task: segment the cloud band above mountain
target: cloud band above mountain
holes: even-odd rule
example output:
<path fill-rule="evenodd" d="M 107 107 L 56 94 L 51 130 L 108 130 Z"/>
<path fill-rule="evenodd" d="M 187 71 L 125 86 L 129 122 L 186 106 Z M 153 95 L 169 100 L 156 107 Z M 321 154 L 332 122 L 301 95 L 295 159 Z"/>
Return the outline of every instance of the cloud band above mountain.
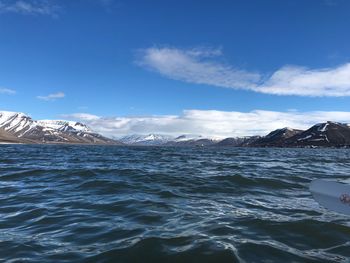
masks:
<path fill-rule="evenodd" d="M 203 84 L 226 88 L 249 90 L 261 93 L 280 95 L 315 96 L 332 96 L 337 97 L 346 96 L 350 96 L 350 63 L 345 64 L 334 68 L 309 69 L 305 67 L 293 66 L 285 66 L 270 75 L 265 75 L 236 68 L 230 65 L 224 63 L 220 63 L 216 58 L 221 55 L 221 50 L 199 48 L 186 50 L 173 48 L 158 48 L 155 47 L 146 49 L 140 51 L 137 61 L 137 64 L 172 79 L 198 84 Z"/>
<path fill-rule="evenodd" d="M 290 111 L 284 112 L 257 110 L 249 112 L 222 111 L 210 110 L 186 110 L 180 115 L 173 115 L 134 117 L 102 117 L 85 113 L 80 113 L 64 115 L 65 118 L 72 118 L 84 122 L 94 130 L 107 136 L 121 136 L 129 134 L 141 134 L 156 133 L 172 135 L 191 134 L 200 134 L 205 136 L 222 137 L 229 137 L 253 135 L 264 135 L 275 129 L 286 127 L 290 127 L 300 129 L 305 129 L 316 123 L 324 122 L 329 120 L 339 122 L 350 123 L 350 112 L 330 111 L 332 112 L 320 111 L 304 112 Z"/>

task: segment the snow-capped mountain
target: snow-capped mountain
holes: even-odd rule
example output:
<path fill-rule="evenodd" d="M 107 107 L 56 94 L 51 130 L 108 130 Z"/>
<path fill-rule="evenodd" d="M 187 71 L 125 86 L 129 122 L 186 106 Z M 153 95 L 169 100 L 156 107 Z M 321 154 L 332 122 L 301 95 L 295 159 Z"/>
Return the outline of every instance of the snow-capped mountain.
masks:
<path fill-rule="evenodd" d="M 39 119 L 38 124 L 46 128 L 50 129 L 54 129 L 65 132 L 82 132 L 93 133 L 93 131 L 88 127 L 86 125 L 79 122 L 70 121 L 56 120 L 40 120 Z"/>
<path fill-rule="evenodd" d="M 18 137 L 22 137 L 23 136 L 28 132 L 36 127 L 38 125 L 31 118 L 26 115 L 22 113 L 11 112 L 5 111 L 1 111 L 0 114 L 0 128 L 1 128 L 10 133 L 14 134 Z"/>
<path fill-rule="evenodd" d="M 336 147 L 345 146 L 350 146 L 350 127 L 346 124 L 329 121 L 325 123 L 320 123 L 313 126 L 307 130 L 290 138 L 286 140 L 286 144 L 292 146 L 296 145 L 297 146 L 332 146 Z"/>
<path fill-rule="evenodd" d="M 162 145 L 174 139 L 172 136 L 157 134 L 152 134 L 144 135 L 135 134 L 131 135 L 125 136 L 119 139 L 120 142 L 130 145 L 149 145 L 147 146 L 156 145 Z"/>
<path fill-rule="evenodd" d="M 197 146 L 210 146 L 215 144 L 219 142 L 221 139 L 214 137 L 206 137 L 199 135 L 189 135 L 185 134 L 187 135 L 182 135 L 166 143 L 165 145 L 170 146 L 190 146 L 188 147 Z"/>
<path fill-rule="evenodd" d="M 135 134 L 134 135 L 130 135 L 117 139 L 127 145 L 129 145 L 160 146 L 160 145 L 169 146 L 207 146 L 215 143 L 219 141 L 219 139 L 213 138 L 207 138 L 200 135 L 182 135 L 177 137 L 169 136 L 170 135 L 153 134 L 143 135 Z"/>
<path fill-rule="evenodd" d="M 78 122 L 58 120 L 49 120 L 37 121 L 26 115 L 25 114 L 16 112 L 0 111 L 0 128 L 15 137 L 21 139 L 29 140 L 34 143 L 36 142 L 45 143 L 80 143 L 103 144 L 117 144 L 118 142 L 103 136 L 94 132 L 85 125 Z"/>

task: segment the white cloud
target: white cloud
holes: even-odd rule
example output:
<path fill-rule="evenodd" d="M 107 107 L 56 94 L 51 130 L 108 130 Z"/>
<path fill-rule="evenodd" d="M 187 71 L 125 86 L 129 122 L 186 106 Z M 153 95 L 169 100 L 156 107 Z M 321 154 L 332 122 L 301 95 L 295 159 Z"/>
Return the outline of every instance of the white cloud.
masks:
<path fill-rule="evenodd" d="M 57 16 L 57 11 L 61 8 L 55 4 L 51 1 L 45 0 L 21 0 L 15 1 L 1 0 L 0 3 L 0 13 L 15 13 L 27 15 L 42 15 Z"/>
<path fill-rule="evenodd" d="M 265 93 L 281 95 L 319 96 L 334 96 L 338 97 L 343 96 L 350 96 L 350 63 L 347 63 L 338 67 L 313 70 L 301 67 L 290 67 L 292 66 L 285 67 L 277 71 L 265 82 L 254 90 Z"/>
<path fill-rule="evenodd" d="M 54 101 L 58 99 L 64 98 L 65 96 L 66 95 L 62 92 L 58 92 L 56 93 L 50 94 L 46 96 L 37 96 L 38 99 L 46 101 Z"/>
<path fill-rule="evenodd" d="M 317 123 L 324 122 L 329 120 L 339 122 L 350 123 L 350 112 L 326 111 L 299 112 L 294 110 L 283 112 L 259 110 L 248 112 L 222 111 L 210 110 L 186 110 L 180 115 L 172 115 L 135 117 L 99 117 L 94 115 L 78 113 L 78 114 L 65 115 L 66 118 L 71 118 L 79 120 L 86 123 L 94 130 L 108 136 L 121 136 L 129 134 L 140 134 L 157 133 L 173 135 L 175 136 L 183 134 L 200 134 L 205 136 L 222 137 L 229 137 L 255 135 L 264 135 L 275 129 L 286 127 L 290 127 L 300 129 L 306 129 Z"/>
<path fill-rule="evenodd" d="M 205 49 L 196 49 L 184 50 L 173 48 L 149 48 L 141 51 L 140 56 L 137 62 L 140 65 L 169 78 L 197 84 L 205 84 L 219 87 L 248 90 L 263 93 L 278 95 L 319 96 L 350 96 L 350 63 L 331 68 L 311 69 L 295 66 L 285 66 L 268 76 L 235 68 L 229 65 L 218 62 L 215 58 L 221 55 L 221 50 Z"/>
<path fill-rule="evenodd" d="M 209 49 L 203 49 L 199 48 L 188 50 L 183 50 L 172 48 L 150 48 L 141 51 L 141 57 L 137 62 L 138 64 L 172 79 L 179 80 L 191 83 L 212 85 L 220 87 L 233 88 L 250 89 L 256 86 L 261 77 L 256 73 L 252 73 L 242 70 L 237 69 L 225 64 L 213 61 L 212 58 L 221 55 L 221 50 Z"/>
<path fill-rule="evenodd" d="M 100 118 L 99 116 L 91 114 L 85 113 L 73 113 L 75 114 L 64 115 L 66 114 L 60 115 L 65 118 L 69 118 L 78 119 L 82 121 L 90 121 L 99 120 Z"/>
<path fill-rule="evenodd" d="M 12 95 L 16 94 L 16 91 L 11 89 L 4 88 L 0 88 L 0 94 Z"/>

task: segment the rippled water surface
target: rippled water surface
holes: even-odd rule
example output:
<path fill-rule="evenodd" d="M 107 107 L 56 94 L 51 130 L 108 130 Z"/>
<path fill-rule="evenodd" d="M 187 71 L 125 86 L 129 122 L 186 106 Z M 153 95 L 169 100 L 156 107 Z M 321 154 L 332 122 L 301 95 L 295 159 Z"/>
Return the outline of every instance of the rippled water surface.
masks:
<path fill-rule="evenodd" d="M 0 145 L 0 261 L 43 262 L 291 262 L 349 262 L 350 254 L 350 218 L 324 209 L 313 200 L 308 190 L 310 180 L 318 178 L 348 180 L 350 173 L 350 149 L 302 149 L 192 148 L 129 147 L 77 146 L 52 146 Z"/>

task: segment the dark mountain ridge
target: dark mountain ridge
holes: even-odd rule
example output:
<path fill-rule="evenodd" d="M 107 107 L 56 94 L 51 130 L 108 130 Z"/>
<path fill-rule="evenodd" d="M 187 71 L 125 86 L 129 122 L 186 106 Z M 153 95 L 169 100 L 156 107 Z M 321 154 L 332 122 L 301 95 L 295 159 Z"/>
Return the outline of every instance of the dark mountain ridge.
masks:
<path fill-rule="evenodd" d="M 284 146 L 299 147 L 311 146 L 320 147 L 350 147 L 350 127 L 346 124 L 329 121 L 325 123 L 320 123 L 313 126 L 307 130 L 297 134 L 296 135 L 285 140 Z"/>
<path fill-rule="evenodd" d="M 251 143 L 250 146 L 259 147 L 277 147 L 282 146 L 285 144 L 286 140 L 290 138 L 303 132 L 302 130 L 299 130 L 286 127 L 287 128 L 278 129 L 271 132 L 267 135 L 260 138 L 259 138 Z"/>

